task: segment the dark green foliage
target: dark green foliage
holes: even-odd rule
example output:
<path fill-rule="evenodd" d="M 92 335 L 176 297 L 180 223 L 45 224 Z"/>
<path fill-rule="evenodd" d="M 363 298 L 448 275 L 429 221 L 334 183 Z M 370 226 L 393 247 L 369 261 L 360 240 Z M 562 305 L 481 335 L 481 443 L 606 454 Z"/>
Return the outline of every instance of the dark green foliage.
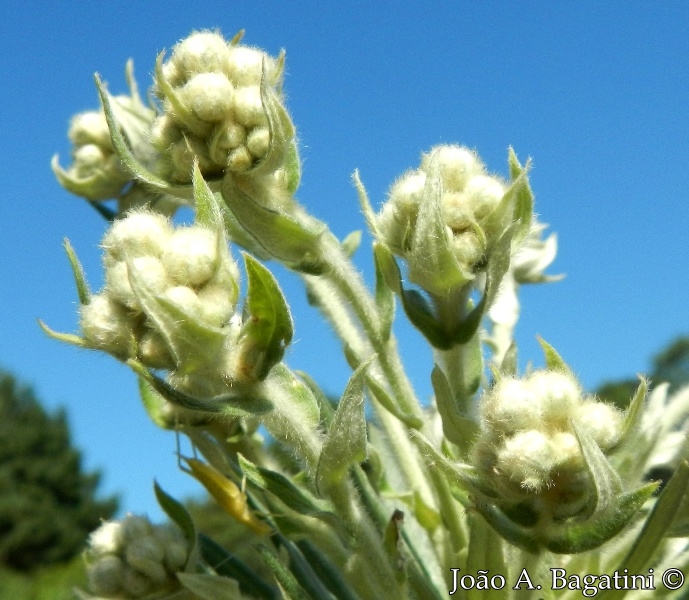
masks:
<path fill-rule="evenodd" d="M 27 571 L 43 565 L 68 561 L 82 550 L 88 534 L 99 526 L 102 519 L 110 518 L 117 509 L 116 498 L 97 500 L 94 494 L 100 478 L 99 473 L 82 473 L 80 452 L 72 447 L 64 411 L 51 416 L 45 412 L 29 388 L 20 387 L 11 375 L 0 371 L 0 563 L 14 570 Z"/>
<path fill-rule="evenodd" d="M 689 384 L 689 336 L 678 336 L 652 358 L 652 369 L 649 375 L 651 387 L 666 382 L 670 384 L 669 392 L 672 393 L 684 385 Z M 629 378 L 613 381 L 604 382 L 595 392 L 598 397 L 607 402 L 613 403 L 620 408 L 626 408 L 639 384 L 638 379 L 634 378 Z"/>

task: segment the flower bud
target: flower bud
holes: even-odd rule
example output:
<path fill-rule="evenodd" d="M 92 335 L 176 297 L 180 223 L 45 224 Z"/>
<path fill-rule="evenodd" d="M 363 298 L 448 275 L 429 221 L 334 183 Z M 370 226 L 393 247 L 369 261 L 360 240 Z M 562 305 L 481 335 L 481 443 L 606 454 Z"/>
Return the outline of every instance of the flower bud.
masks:
<path fill-rule="evenodd" d="M 460 191 L 464 189 L 470 177 L 484 173 L 485 168 L 475 152 L 467 148 L 455 145 L 442 145 L 436 147 L 422 156 L 421 171 L 427 172 L 430 167 L 431 156 L 438 161 L 440 173 L 444 187 L 449 191 Z"/>
<path fill-rule="evenodd" d="M 124 260 L 128 257 L 149 256 L 160 258 L 172 233 L 169 221 L 163 216 L 156 213 L 145 211 L 136 211 L 130 213 L 124 218 L 116 220 L 104 237 L 101 245 L 106 251 L 107 258 L 118 260 Z"/>
<path fill-rule="evenodd" d="M 587 429 L 601 449 L 605 451 L 611 449 L 619 440 L 622 434 L 623 414 L 612 405 L 600 402 L 594 399 L 584 402 L 578 406 L 576 412 L 576 417 L 581 425 Z"/>
<path fill-rule="evenodd" d="M 249 173 L 272 152 L 272 171 L 281 168 L 280 161 L 286 160 L 286 149 L 292 141 L 293 127 L 284 123 L 286 113 L 280 104 L 281 63 L 260 50 L 240 45 L 228 45 L 218 33 L 202 32 L 193 34 L 175 47 L 169 59 L 156 73 L 156 90 L 161 99 L 163 110 L 152 126 L 153 145 L 164 154 L 164 160 L 159 162 L 162 175 L 180 183 L 190 183 L 193 164 L 196 160 L 205 178 L 220 178 L 224 172 Z M 277 124 L 269 124 L 269 109 L 274 119 L 282 119 L 278 125 L 279 139 L 273 140 L 273 129 Z M 261 84 L 266 86 L 262 95 Z"/>
<path fill-rule="evenodd" d="M 548 476 L 553 464 L 553 455 L 550 441 L 546 435 L 536 430 L 529 430 L 520 432 L 507 439 L 498 453 L 496 467 L 507 478 L 517 483 L 521 487 L 537 492 L 544 488 L 549 482 Z"/>
<path fill-rule="evenodd" d="M 217 237 L 212 231 L 199 227 L 179 228 L 172 234 L 162 255 L 162 262 L 171 279 L 181 285 L 200 286 L 207 282 L 215 271 L 218 263 L 217 248 Z"/>
<path fill-rule="evenodd" d="M 82 306 L 80 310 L 80 326 L 85 339 L 91 347 L 102 350 L 118 356 L 129 356 L 131 349 L 133 321 L 123 305 L 103 294 L 91 296 L 90 302 Z"/>
<path fill-rule="evenodd" d="M 175 525 L 153 526 L 146 518 L 127 515 L 123 521 L 105 523 L 91 535 L 86 555 L 89 586 L 91 592 L 106 598 L 137 598 L 163 591 L 169 593 L 181 589 L 176 573 L 184 569 L 189 546 L 181 531 Z M 179 560 L 183 554 L 184 560 Z"/>

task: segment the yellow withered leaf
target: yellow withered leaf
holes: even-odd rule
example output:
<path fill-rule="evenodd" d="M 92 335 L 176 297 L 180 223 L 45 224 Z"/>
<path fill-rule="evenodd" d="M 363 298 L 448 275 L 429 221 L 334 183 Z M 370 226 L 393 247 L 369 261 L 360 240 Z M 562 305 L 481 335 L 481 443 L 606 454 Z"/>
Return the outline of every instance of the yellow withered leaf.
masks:
<path fill-rule="evenodd" d="M 248 504 L 246 496 L 237 485 L 212 466 L 196 459 L 183 457 L 190 469 L 192 475 L 199 481 L 222 508 L 235 519 L 246 526 L 259 535 L 267 535 L 273 532 L 272 528 L 255 516 Z"/>

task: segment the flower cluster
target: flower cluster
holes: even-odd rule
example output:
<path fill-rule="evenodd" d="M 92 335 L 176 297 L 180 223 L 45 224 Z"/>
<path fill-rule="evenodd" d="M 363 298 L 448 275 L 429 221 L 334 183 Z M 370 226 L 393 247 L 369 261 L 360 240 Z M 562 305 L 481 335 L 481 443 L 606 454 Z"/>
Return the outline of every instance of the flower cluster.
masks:
<path fill-rule="evenodd" d="M 171 523 L 163 525 L 153 525 L 145 517 L 129 515 L 124 520 L 105 523 L 90 536 L 88 549 L 85 555 L 89 582 L 89 591 L 100 598 L 122 598 L 131 599 L 147 597 L 152 594 L 164 594 L 182 588 L 175 574 L 184 570 L 189 556 L 189 544 L 179 528 Z"/>
<path fill-rule="evenodd" d="M 585 397 L 577 382 L 570 375 L 554 371 L 536 371 L 525 379 L 505 378 L 496 383 L 495 387 L 483 397 L 480 405 L 482 432 L 473 449 L 473 460 L 489 487 L 497 492 L 505 505 L 538 500 L 542 504 L 547 504 L 554 518 L 563 518 L 575 515 L 586 506 L 592 492 L 590 480 L 574 428 L 575 424 L 586 430 L 603 452 L 607 453 L 619 442 L 622 432 L 623 414 L 611 405 L 597 401 L 594 397 Z"/>
<path fill-rule="evenodd" d="M 267 156 L 271 145 L 271 131 L 261 86 L 273 97 L 277 96 L 277 87 L 281 78 L 281 68 L 278 60 L 259 49 L 234 43 L 227 43 L 220 34 L 211 32 L 196 32 L 178 44 L 173 50 L 169 60 L 159 66 L 156 78 L 156 92 L 161 100 L 163 110 L 153 123 L 152 143 L 166 157 L 169 180 L 184 183 L 191 182 L 193 160 L 197 160 L 205 177 L 221 176 L 225 171 L 240 173 L 248 171 Z"/>
<path fill-rule="evenodd" d="M 198 347 L 206 333 L 213 339 L 226 339 L 234 329 L 232 321 L 238 296 L 238 269 L 229 254 L 223 233 L 197 225 L 174 228 L 166 218 L 156 213 L 139 210 L 114 223 L 103 239 L 105 274 L 105 288 L 81 307 L 81 328 L 88 344 L 124 359 L 136 357 L 147 367 L 174 371 L 186 378 L 200 369 Z M 206 344 L 203 356 L 215 370 L 225 345 L 221 344 Z"/>
<path fill-rule="evenodd" d="M 433 171 L 439 175 L 440 185 L 438 190 L 441 213 L 452 251 L 465 272 L 470 273 L 479 265 L 491 238 L 500 233 L 504 219 L 495 219 L 495 213 L 506 191 L 506 186 L 501 180 L 487 173 L 485 167 L 475 152 L 457 145 L 441 145 L 423 155 L 419 169 L 409 171 L 394 183 L 389 192 L 389 196 L 378 217 L 378 226 L 386 243 L 395 254 L 407 259 L 415 250 L 415 237 L 417 221 L 422 204 L 429 201 L 428 196 L 431 192 Z"/>

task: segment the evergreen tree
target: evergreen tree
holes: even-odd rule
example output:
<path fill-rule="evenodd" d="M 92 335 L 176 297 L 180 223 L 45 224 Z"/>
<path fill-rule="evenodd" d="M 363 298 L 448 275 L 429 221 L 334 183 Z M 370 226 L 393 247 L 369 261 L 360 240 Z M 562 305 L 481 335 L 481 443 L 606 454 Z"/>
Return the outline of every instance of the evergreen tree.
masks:
<path fill-rule="evenodd" d="M 97 499 L 94 494 L 100 478 L 99 472 L 83 473 L 80 452 L 72 447 L 67 421 L 63 410 L 54 415 L 47 414 L 30 388 L 19 386 L 12 375 L 0 371 L 0 563 L 16 570 L 25 571 L 42 565 L 68 561 L 81 550 L 88 535 L 104 519 L 110 518 L 117 509 L 117 498 Z"/>

